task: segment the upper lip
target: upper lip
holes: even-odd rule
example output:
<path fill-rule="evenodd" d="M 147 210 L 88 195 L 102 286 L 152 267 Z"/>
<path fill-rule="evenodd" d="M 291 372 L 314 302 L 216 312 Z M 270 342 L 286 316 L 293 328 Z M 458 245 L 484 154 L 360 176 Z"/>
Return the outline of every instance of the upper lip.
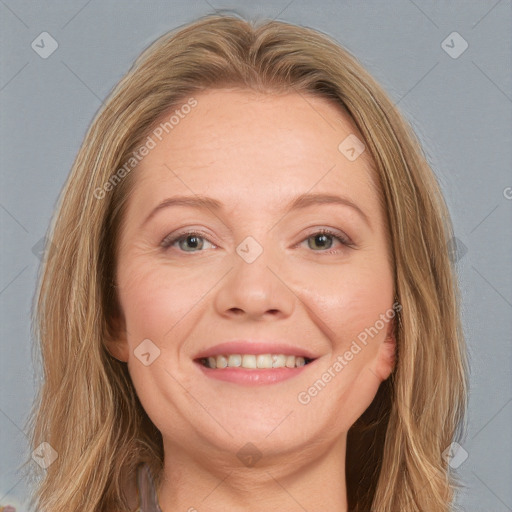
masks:
<path fill-rule="evenodd" d="M 277 354 L 301 356 L 310 359 L 314 359 L 318 357 L 309 350 L 301 347 L 295 346 L 285 342 L 258 340 L 234 340 L 215 345 L 203 350 L 196 354 L 195 359 L 200 359 L 219 355 L 240 354 Z"/>

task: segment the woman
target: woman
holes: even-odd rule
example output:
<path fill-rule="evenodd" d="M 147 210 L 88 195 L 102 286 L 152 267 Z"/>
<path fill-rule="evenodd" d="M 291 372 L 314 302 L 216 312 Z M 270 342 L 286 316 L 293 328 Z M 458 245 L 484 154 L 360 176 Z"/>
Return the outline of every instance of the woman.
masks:
<path fill-rule="evenodd" d="M 52 447 L 45 476 L 34 498 L 39 510 L 66 511 L 242 510 L 423 511 L 448 511 L 457 485 L 449 470 L 447 448 L 461 436 L 467 397 L 467 360 L 459 317 L 457 285 L 447 245 L 452 236 L 450 219 L 438 185 L 415 136 L 377 83 L 346 50 L 324 35 L 309 29 L 274 21 L 255 25 L 234 17 L 212 15 L 159 38 L 137 61 L 111 94 L 86 136 L 57 207 L 37 298 L 36 334 L 41 344 L 45 381 L 33 415 L 33 447 Z"/>

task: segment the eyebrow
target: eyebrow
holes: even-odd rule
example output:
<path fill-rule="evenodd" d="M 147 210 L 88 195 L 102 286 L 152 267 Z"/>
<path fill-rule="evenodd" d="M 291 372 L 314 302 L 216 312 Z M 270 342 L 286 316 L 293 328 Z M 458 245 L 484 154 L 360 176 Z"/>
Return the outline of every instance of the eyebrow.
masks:
<path fill-rule="evenodd" d="M 371 225 L 368 217 L 360 207 L 348 198 L 330 194 L 326 194 L 316 193 L 318 194 L 304 193 L 292 200 L 284 209 L 284 216 L 292 211 L 301 209 L 320 204 L 335 204 L 347 206 L 357 212 L 371 228 Z M 218 211 L 222 209 L 223 205 L 221 202 L 213 198 L 205 196 L 196 195 L 194 196 L 176 196 L 165 199 L 155 207 L 144 221 L 142 227 L 161 210 L 167 208 L 177 206 L 191 207 L 202 210 L 209 210 Z"/>

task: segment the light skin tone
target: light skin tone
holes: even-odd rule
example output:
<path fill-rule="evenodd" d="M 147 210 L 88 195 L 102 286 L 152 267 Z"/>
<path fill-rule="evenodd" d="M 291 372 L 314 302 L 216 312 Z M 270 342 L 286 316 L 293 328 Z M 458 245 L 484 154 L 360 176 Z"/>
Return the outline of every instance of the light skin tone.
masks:
<path fill-rule="evenodd" d="M 221 89 L 194 95 L 198 104 L 154 147 L 134 171 L 135 184 L 120 236 L 117 279 L 122 318 L 118 319 L 119 337 L 108 342 L 110 353 L 126 363 L 141 403 L 163 436 L 165 456 L 164 480 L 157 493 L 163 512 L 195 510 L 200 512 L 281 510 L 290 512 L 308 510 L 346 511 L 345 462 L 347 431 L 371 403 L 382 381 L 392 372 L 395 346 L 390 319 L 346 362 L 341 371 L 334 369 L 339 356 L 344 356 L 358 336 L 391 310 L 394 301 L 392 266 L 387 250 L 385 217 L 380 207 L 368 150 L 351 162 L 337 147 L 351 133 L 363 139 L 345 113 L 327 100 L 307 94 L 263 94 L 237 89 Z M 299 374 L 280 383 L 250 386 L 208 378 L 193 359 L 199 352 L 224 341 L 249 338 L 281 341 L 311 351 L 317 358 Z M 161 208 L 146 222 L 148 215 L 165 199 L 179 195 L 212 197 L 223 204 L 219 210 L 179 206 Z M 357 205 L 317 203 L 286 213 L 286 206 L 304 193 L 338 195 Z M 134 355 L 135 348 L 148 338 L 161 352 L 147 367 Z M 235 250 L 250 235 L 264 251 L 250 264 Z M 199 239 L 185 237 L 165 249 L 160 245 L 167 235 L 199 230 Z M 254 465 L 245 465 L 236 454 L 249 442 L 254 455 L 262 455 Z M 331 378 L 315 396 L 307 392 L 330 369 Z M 326 228 L 336 233 L 323 238 L 317 233 Z"/>

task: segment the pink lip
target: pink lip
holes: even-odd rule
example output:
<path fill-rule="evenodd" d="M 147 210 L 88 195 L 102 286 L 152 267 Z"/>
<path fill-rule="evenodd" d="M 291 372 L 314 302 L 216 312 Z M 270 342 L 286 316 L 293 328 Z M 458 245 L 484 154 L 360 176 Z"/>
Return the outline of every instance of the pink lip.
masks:
<path fill-rule="evenodd" d="M 279 354 L 300 356 L 311 359 L 316 359 L 316 356 L 306 349 L 282 343 L 272 342 L 263 342 L 247 340 L 248 341 L 236 340 L 215 345 L 198 353 L 194 359 L 198 359 L 221 355 L 238 354 L 252 354 L 256 355 L 263 354 Z"/>
<path fill-rule="evenodd" d="M 200 362 L 195 362 L 206 377 L 243 385 L 253 386 L 278 383 L 298 375 L 306 369 L 311 363 L 302 367 L 288 368 L 258 369 L 247 369 L 239 367 L 233 368 L 213 369 L 205 367 Z"/>

